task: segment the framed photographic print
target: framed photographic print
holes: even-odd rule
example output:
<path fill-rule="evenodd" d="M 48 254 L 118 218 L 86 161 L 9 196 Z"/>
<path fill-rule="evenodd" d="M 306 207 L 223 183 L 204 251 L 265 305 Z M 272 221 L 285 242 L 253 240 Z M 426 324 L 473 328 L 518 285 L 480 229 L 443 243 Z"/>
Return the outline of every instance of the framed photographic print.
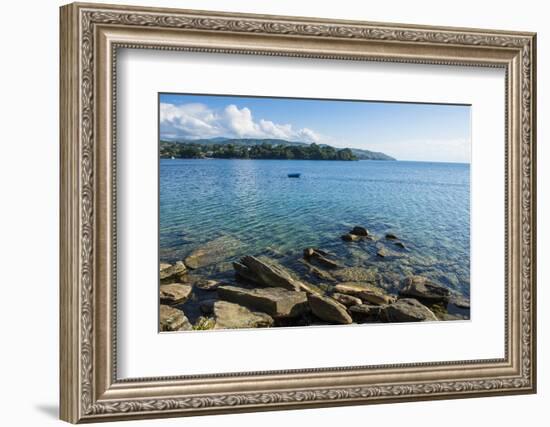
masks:
<path fill-rule="evenodd" d="M 61 7 L 61 418 L 72 423 L 112 420 L 528 393 L 536 391 L 535 278 L 536 185 L 535 180 L 535 34 L 527 33 L 104 5 L 74 4 Z"/>

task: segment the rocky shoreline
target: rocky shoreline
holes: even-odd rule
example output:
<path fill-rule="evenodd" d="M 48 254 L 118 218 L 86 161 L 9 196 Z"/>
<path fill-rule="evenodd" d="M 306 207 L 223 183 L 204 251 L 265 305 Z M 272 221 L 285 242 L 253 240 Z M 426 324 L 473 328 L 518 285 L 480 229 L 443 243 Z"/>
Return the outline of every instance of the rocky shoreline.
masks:
<path fill-rule="evenodd" d="M 233 273 L 230 279 L 219 280 L 201 275 L 201 269 L 206 266 L 226 262 L 238 245 L 236 241 L 226 236 L 212 240 L 189 254 L 185 259 L 171 264 L 160 262 L 160 331 L 174 331 L 344 324 L 459 320 L 470 319 L 470 300 L 422 275 L 411 275 L 397 280 L 390 290 L 380 282 L 380 278 L 365 266 L 350 266 L 330 252 L 317 248 L 305 247 L 301 261 L 307 273 L 303 278 L 271 257 L 248 255 L 233 261 L 231 266 Z M 394 233 L 388 233 L 382 238 L 373 237 L 364 226 L 356 226 L 341 236 L 342 245 L 355 245 L 362 241 L 375 245 L 377 258 L 381 260 L 387 257 L 398 256 L 408 248 Z"/>

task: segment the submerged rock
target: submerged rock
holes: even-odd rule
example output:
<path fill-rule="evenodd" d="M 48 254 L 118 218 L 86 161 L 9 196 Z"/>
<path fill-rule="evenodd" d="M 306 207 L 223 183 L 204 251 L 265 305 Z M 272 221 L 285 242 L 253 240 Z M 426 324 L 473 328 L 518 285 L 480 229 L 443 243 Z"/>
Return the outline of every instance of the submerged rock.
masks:
<path fill-rule="evenodd" d="M 242 242 L 230 236 L 221 236 L 204 244 L 192 252 L 189 256 L 185 258 L 185 264 L 192 269 L 196 269 L 210 265 L 220 263 L 236 254 L 238 250 L 242 247 Z"/>
<path fill-rule="evenodd" d="M 160 286 L 160 300 L 162 304 L 178 304 L 184 302 L 188 299 L 191 294 L 192 290 L 191 286 L 179 283 L 174 283 L 170 284 L 164 284 Z"/>
<path fill-rule="evenodd" d="M 308 261 L 314 261 L 326 268 L 333 269 L 340 267 L 340 266 L 337 262 L 332 260 L 327 257 L 328 253 L 324 251 L 318 249 L 312 248 L 306 248 L 303 252 L 304 258 Z"/>
<path fill-rule="evenodd" d="M 246 256 L 241 259 L 240 263 L 234 263 L 234 267 L 237 275 L 247 280 L 263 286 L 272 287 L 280 287 L 288 290 L 297 291 L 311 291 L 308 286 L 292 276 L 284 267 L 274 261 L 263 258 L 258 258 L 251 256 Z"/>
<path fill-rule="evenodd" d="M 336 279 L 342 282 L 376 282 L 381 277 L 374 268 L 369 269 L 362 267 L 346 267 L 334 271 L 332 274 Z"/>
<path fill-rule="evenodd" d="M 382 283 L 382 287 L 387 290 L 396 293 L 398 292 L 401 279 L 401 275 L 398 273 L 390 271 L 385 271 L 387 272 L 382 273 L 380 282 Z"/>
<path fill-rule="evenodd" d="M 161 272 L 172 266 L 171 264 L 167 263 L 163 263 L 161 262 L 159 266 Z"/>
<path fill-rule="evenodd" d="M 316 278 L 323 281 L 334 282 L 335 280 L 333 276 L 328 272 L 312 265 L 308 264 L 304 262 L 304 264 L 307 265 L 309 273 L 313 275 Z"/>
<path fill-rule="evenodd" d="M 389 295 L 383 290 L 365 283 L 349 282 L 337 284 L 334 288 L 336 292 L 354 296 L 358 298 L 363 302 L 367 302 L 371 304 L 378 305 L 390 304 L 395 301 L 395 297 Z"/>
<path fill-rule="evenodd" d="M 359 240 L 362 238 L 359 236 L 354 234 L 348 233 L 341 236 L 341 238 L 342 240 L 350 242 Z"/>
<path fill-rule="evenodd" d="M 445 313 L 441 316 L 441 320 L 446 321 L 466 320 L 469 320 L 469 317 L 465 315 Z"/>
<path fill-rule="evenodd" d="M 401 284 L 401 289 L 399 292 L 400 295 L 406 297 L 410 297 L 432 302 L 441 302 L 448 303 L 450 298 L 450 290 L 438 284 L 432 282 L 426 277 L 417 275 L 405 278 Z"/>
<path fill-rule="evenodd" d="M 327 256 L 331 255 L 330 253 L 322 249 L 318 248 L 309 247 L 303 250 L 304 257 L 311 256 L 312 256 L 316 253 L 323 256 Z"/>
<path fill-rule="evenodd" d="M 358 236 L 368 236 L 369 234 L 368 230 L 364 227 L 360 226 L 355 226 L 350 232 L 350 234 Z"/>
<path fill-rule="evenodd" d="M 405 244 L 399 241 L 395 242 L 394 241 L 394 245 L 402 249 L 406 249 L 406 248 Z"/>
<path fill-rule="evenodd" d="M 273 325 L 274 321 L 270 316 L 264 313 L 254 312 L 240 305 L 224 301 L 218 301 L 214 303 L 213 309 L 215 324 L 214 329 L 229 329 L 252 328 L 269 327 Z"/>
<path fill-rule="evenodd" d="M 210 291 L 216 290 L 221 284 L 219 281 L 213 280 L 202 279 L 195 282 L 194 286 L 201 290 Z"/>
<path fill-rule="evenodd" d="M 171 280 L 175 279 L 179 279 L 179 277 L 187 272 L 186 265 L 182 261 L 178 261 L 173 265 L 162 263 L 160 265 L 160 271 L 159 276 L 161 281 Z"/>
<path fill-rule="evenodd" d="M 308 310 L 307 297 L 304 292 L 289 291 L 288 289 L 272 287 L 250 289 L 233 286 L 220 286 L 218 289 L 218 294 L 221 299 L 242 305 L 250 309 L 264 312 L 274 317 L 295 317 L 304 313 Z"/>
<path fill-rule="evenodd" d="M 334 293 L 333 295 L 332 293 L 332 298 L 338 302 L 348 307 L 362 304 L 362 300 L 361 299 L 354 296 L 342 293 Z"/>
<path fill-rule="evenodd" d="M 183 312 L 183 311 L 177 309 L 166 305 L 160 305 L 160 327 L 161 331 L 173 331 L 192 330 L 192 326 L 191 324 Z"/>
<path fill-rule="evenodd" d="M 376 244 L 377 250 L 377 256 L 381 258 L 392 257 L 396 257 L 403 258 L 405 254 L 401 251 L 394 250 L 385 245 L 381 243 Z M 403 261 L 404 264 L 407 261 Z"/>
<path fill-rule="evenodd" d="M 438 320 L 434 313 L 430 309 L 419 302 L 418 300 L 410 298 L 404 298 L 398 300 L 394 303 L 383 307 L 380 314 L 381 319 L 386 322 L 404 322 L 427 321 L 436 321 Z"/>
<path fill-rule="evenodd" d="M 391 233 L 387 233 L 385 236 L 386 239 L 389 240 L 397 240 L 398 238 L 395 234 Z"/>
<path fill-rule="evenodd" d="M 387 250 L 383 247 L 379 247 L 377 251 L 377 256 L 384 258 L 384 257 L 388 256 L 388 254 Z"/>
<path fill-rule="evenodd" d="M 342 324 L 349 324 L 353 322 L 352 318 L 347 312 L 346 307 L 342 304 L 329 297 L 313 294 L 309 294 L 307 298 L 308 298 L 309 305 L 314 315 L 320 319 L 328 322 L 332 322 Z"/>
<path fill-rule="evenodd" d="M 464 309 L 470 309 L 470 300 L 466 298 L 459 295 L 452 295 L 450 298 L 449 303 L 454 305 L 459 308 Z"/>

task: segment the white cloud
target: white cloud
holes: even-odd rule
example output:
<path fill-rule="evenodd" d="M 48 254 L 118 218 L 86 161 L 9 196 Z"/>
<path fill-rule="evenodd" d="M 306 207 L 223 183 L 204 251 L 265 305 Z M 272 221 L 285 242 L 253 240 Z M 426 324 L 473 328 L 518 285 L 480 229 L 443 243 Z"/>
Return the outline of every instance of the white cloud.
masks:
<path fill-rule="evenodd" d="M 304 129 L 300 129 L 299 134 L 302 138 L 302 140 L 305 140 L 313 142 L 320 142 L 322 137 L 319 134 L 312 130 L 308 128 L 302 128 Z"/>
<path fill-rule="evenodd" d="M 220 111 L 213 110 L 204 104 L 196 103 L 177 105 L 166 103 L 160 103 L 160 115 L 161 137 L 171 139 L 186 138 L 190 139 L 209 138 L 219 136 L 239 138 L 271 138 L 307 142 L 321 142 L 322 136 L 309 128 L 294 129 L 291 124 L 279 124 L 265 119 L 255 120 L 251 110 L 245 107 L 240 109 L 234 104 L 229 105 Z"/>
<path fill-rule="evenodd" d="M 219 119 L 214 112 L 208 109 L 205 105 L 196 103 L 177 106 L 172 104 L 161 103 L 160 107 L 161 131 L 163 135 L 174 135 L 175 138 L 180 137 L 195 137 L 196 134 L 206 138 L 216 136 L 221 130 L 218 124 Z"/>
<path fill-rule="evenodd" d="M 237 106 L 233 105 L 229 105 L 225 108 L 224 113 L 223 122 L 225 122 L 227 129 L 237 136 L 242 138 L 243 137 L 257 138 L 262 137 L 262 133 L 258 124 L 254 122 L 250 109 L 245 107 L 239 110 Z"/>

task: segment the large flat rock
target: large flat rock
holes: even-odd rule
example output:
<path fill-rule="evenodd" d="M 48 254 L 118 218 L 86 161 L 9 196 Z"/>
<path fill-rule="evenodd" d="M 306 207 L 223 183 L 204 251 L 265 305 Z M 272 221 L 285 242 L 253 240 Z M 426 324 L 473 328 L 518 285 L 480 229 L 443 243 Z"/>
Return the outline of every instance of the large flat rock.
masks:
<path fill-rule="evenodd" d="M 331 295 L 333 299 L 347 307 L 349 307 L 362 304 L 362 300 L 359 298 L 348 294 L 340 293 L 336 292 Z"/>
<path fill-rule="evenodd" d="M 308 294 L 308 301 L 312 312 L 320 319 L 329 322 L 341 324 L 349 324 L 353 321 L 346 308 L 344 305 L 329 297 L 315 294 Z"/>
<path fill-rule="evenodd" d="M 178 283 L 174 283 L 170 284 L 164 284 L 160 286 L 160 300 L 162 304 L 178 304 L 184 302 L 188 299 L 192 292 L 192 287 L 189 285 Z"/>
<path fill-rule="evenodd" d="M 283 288 L 270 287 L 250 289 L 227 285 L 218 287 L 217 291 L 220 298 L 224 300 L 242 305 L 250 309 L 264 312 L 275 317 L 295 317 L 300 315 L 307 311 L 308 307 L 306 294 L 304 292 L 290 291 Z"/>
<path fill-rule="evenodd" d="M 282 266 L 276 262 L 265 258 L 266 257 L 257 258 L 253 256 L 246 256 L 241 259 L 239 263 L 234 263 L 234 267 L 237 275 L 247 280 L 262 286 L 271 287 L 278 287 L 294 291 L 307 290 L 307 286 L 299 280 L 295 278 Z"/>
<path fill-rule="evenodd" d="M 175 331 L 192 330 L 192 326 L 191 324 L 185 315 L 181 310 L 165 305 L 160 305 L 160 327 L 161 331 Z"/>
<path fill-rule="evenodd" d="M 418 276 L 411 276 L 404 279 L 401 284 L 401 288 L 399 292 L 401 296 L 414 298 L 431 302 L 441 302 L 448 303 L 451 296 L 450 290 L 442 286 L 431 281 L 426 277 L 416 275 Z"/>
<path fill-rule="evenodd" d="M 328 257 L 328 253 L 322 250 L 310 247 L 303 250 L 304 259 L 311 263 L 311 262 L 315 262 L 321 266 L 325 268 L 332 269 L 336 269 L 342 266 L 336 261 Z"/>
<path fill-rule="evenodd" d="M 338 293 L 354 296 L 367 303 L 377 305 L 391 304 L 395 299 L 393 296 L 389 295 L 383 290 L 366 283 L 354 282 L 346 282 L 335 285 L 334 290 Z"/>
<path fill-rule="evenodd" d="M 231 329 L 252 328 L 269 327 L 273 325 L 273 318 L 264 313 L 254 312 L 243 306 L 225 301 L 215 301 L 213 308 L 215 323 L 214 329 Z"/>
<path fill-rule="evenodd" d="M 179 261 L 173 265 L 165 263 L 160 263 L 160 269 L 159 276 L 161 281 L 172 280 L 178 279 L 180 275 L 184 275 L 187 271 L 187 269 L 184 263 Z"/>
<path fill-rule="evenodd" d="M 407 322 L 430 321 L 436 321 L 438 320 L 434 313 L 430 309 L 419 302 L 418 300 L 410 298 L 403 298 L 390 305 L 383 307 L 381 313 L 381 319 L 387 322 Z"/>

